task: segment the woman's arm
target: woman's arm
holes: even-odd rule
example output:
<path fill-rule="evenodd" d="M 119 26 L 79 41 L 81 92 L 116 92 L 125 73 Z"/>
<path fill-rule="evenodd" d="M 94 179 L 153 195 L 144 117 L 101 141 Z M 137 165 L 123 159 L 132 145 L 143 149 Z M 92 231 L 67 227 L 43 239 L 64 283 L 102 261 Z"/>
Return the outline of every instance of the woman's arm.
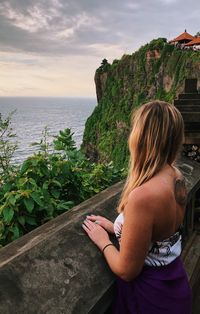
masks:
<path fill-rule="evenodd" d="M 112 271 L 118 276 L 127 281 L 130 281 L 138 275 L 143 267 L 145 258 L 148 252 L 152 236 L 153 222 L 152 197 L 148 195 L 143 187 L 141 187 L 131 192 L 125 210 L 125 217 L 122 232 L 120 247 L 120 252 L 113 246 L 108 246 L 104 251 L 104 255 Z M 85 221 L 83 227 L 85 231 L 86 231 L 93 242 L 102 250 L 110 242 L 108 235 L 104 229 L 90 221 Z"/>

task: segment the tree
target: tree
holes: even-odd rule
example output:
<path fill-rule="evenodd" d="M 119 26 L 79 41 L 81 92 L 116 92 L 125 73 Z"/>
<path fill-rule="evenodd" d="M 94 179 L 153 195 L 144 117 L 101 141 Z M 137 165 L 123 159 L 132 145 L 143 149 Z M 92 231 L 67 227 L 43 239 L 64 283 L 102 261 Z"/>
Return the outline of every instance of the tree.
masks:
<path fill-rule="evenodd" d="M 103 67 L 107 65 L 108 65 L 108 63 L 107 59 L 104 58 L 101 63 L 102 68 Z"/>

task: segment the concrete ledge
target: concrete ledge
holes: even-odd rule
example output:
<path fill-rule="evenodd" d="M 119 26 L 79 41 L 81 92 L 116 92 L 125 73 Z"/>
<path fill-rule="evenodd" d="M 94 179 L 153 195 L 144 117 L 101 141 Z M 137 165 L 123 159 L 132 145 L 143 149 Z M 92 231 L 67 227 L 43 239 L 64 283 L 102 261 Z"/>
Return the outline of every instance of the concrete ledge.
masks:
<path fill-rule="evenodd" d="M 109 269 L 104 259 L 99 251 L 88 238 L 85 234 L 81 226 L 86 215 L 92 213 L 104 215 L 113 221 L 117 215 L 115 208 L 124 183 L 120 182 L 79 205 L 75 207 L 71 210 L 50 221 L 26 235 L 10 244 L 0 250 L 0 313 L 7 314 L 15 313 L 16 314 L 44 314 L 69 314 L 104 313 L 111 301 L 112 291 L 112 286 L 115 278 Z M 189 203 L 193 196 L 200 186 L 200 165 L 187 159 L 182 158 L 178 163 L 185 175 L 189 192 Z"/>
<path fill-rule="evenodd" d="M 102 214 L 113 220 L 117 214 L 115 210 L 117 200 L 122 188 L 122 183 L 119 183 L 100 193 L 94 197 L 38 228 L 26 235 L 1 249 L 0 260 L 0 313 L 9 314 L 13 313 L 17 314 L 28 313 L 47 313 L 51 314 L 64 313 L 88 313 L 95 306 L 112 284 L 114 277 L 101 254 L 85 234 L 81 226 L 85 216 L 91 213 Z"/>

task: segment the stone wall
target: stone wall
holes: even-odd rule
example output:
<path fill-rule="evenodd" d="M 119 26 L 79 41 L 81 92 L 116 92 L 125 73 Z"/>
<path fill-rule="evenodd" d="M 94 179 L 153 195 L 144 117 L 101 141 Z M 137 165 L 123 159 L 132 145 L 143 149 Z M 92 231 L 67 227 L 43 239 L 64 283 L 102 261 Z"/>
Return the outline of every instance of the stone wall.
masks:
<path fill-rule="evenodd" d="M 104 313 L 109 306 L 112 298 L 112 288 L 114 280 L 114 276 L 109 269 L 100 251 L 96 248 L 83 231 L 81 225 L 86 215 L 92 213 L 103 215 L 112 220 L 114 220 L 117 214 L 115 208 L 124 183 L 118 183 L 111 187 L 40 227 L 10 244 L 0 250 L 0 313 L 7 314 L 44 314 L 69 314 Z M 200 184 L 200 164 L 182 158 L 179 164 L 186 177 L 189 194 L 189 202 L 198 188 Z M 191 230 L 191 219 L 187 218 L 190 228 Z M 189 208 L 186 217 L 189 216 Z M 186 233 L 190 230 L 186 228 Z"/>

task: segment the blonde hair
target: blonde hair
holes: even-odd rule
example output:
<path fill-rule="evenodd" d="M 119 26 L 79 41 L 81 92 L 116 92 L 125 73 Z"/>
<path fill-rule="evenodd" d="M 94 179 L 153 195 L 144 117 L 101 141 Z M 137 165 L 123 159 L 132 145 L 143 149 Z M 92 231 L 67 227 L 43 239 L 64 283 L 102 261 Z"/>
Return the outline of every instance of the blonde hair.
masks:
<path fill-rule="evenodd" d="M 163 101 L 155 100 L 156 101 L 149 102 L 141 106 L 135 111 L 133 112 L 132 121 L 132 129 L 128 140 L 130 155 L 129 168 L 129 172 L 119 204 L 118 208 L 118 212 L 122 212 L 127 203 L 129 193 L 134 189 L 147 181 L 160 171 L 162 167 L 166 164 L 172 165 L 176 159 L 182 145 L 184 138 L 184 123 L 181 114 L 175 106 Z"/>

